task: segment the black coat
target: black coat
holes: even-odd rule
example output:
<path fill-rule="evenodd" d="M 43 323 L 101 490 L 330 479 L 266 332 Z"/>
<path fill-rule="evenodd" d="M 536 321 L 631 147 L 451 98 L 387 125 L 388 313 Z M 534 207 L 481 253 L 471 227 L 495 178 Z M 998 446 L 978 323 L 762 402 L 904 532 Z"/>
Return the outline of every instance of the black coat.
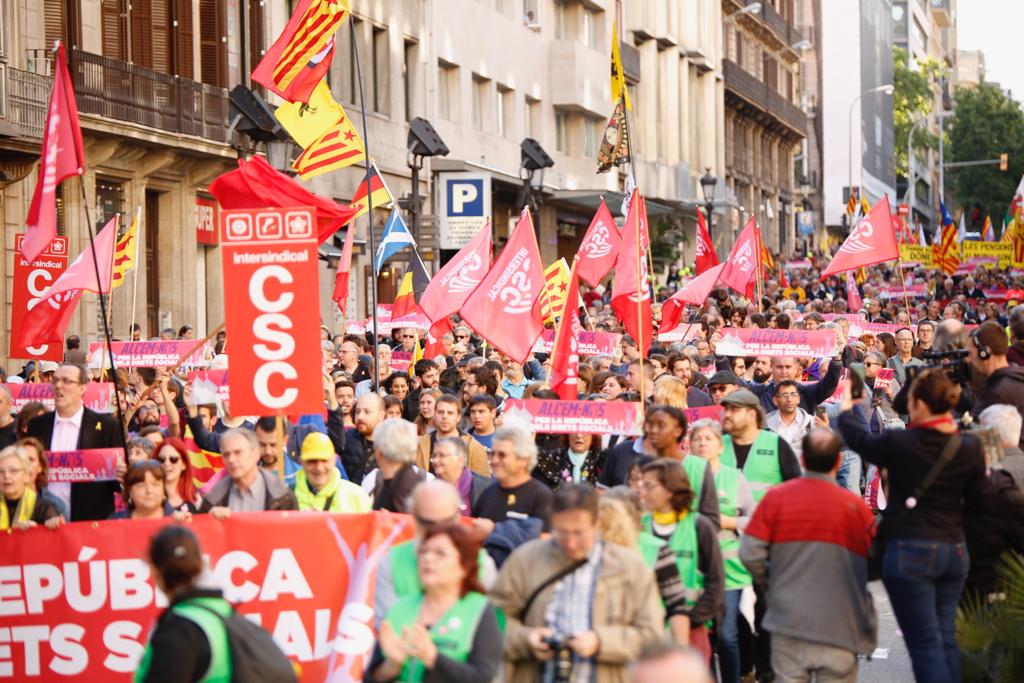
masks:
<path fill-rule="evenodd" d="M 964 595 L 972 592 L 984 596 L 995 591 L 997 587 L 996 566 L 1004 552 L 1011 549 L 1018 553 L 1024 553 L 1024 493 L 1017 486 L 1012 476 L 1001 470 L 993 470 L 989 477 L 995 494 L 992 499 L 991 512 L 967 515 L 964 524 L 970 562 Z"/>
<path fill-rule="evenodd" d="M 106 520 L 114 511 L 114 497 L 120 489 L 120 484 L 115 481 L 76 483 L 71 485 L 71 521 Z M 76 449 L 124 448 L 123 433 L 114 416 L 100 413 L 84 408 Z M 55 412 L 51 411 L 36 417 L 29 422 L 28 435 L 39 439 L 46 450 L 50 450 L 55 420 Z"/>
<path fill-rule="evenodd" d="M 194 622 L 173 612 L 171 607 L 184 600 L 203 597 L 223 598 L 221 590 L 201 589 L 194 589 L 175 598 L 170 606 L 159 617 L 152 634 L 149 646 L 152 651 L 152 660 L 143 683 L 191 683 L 202 680 L 210 663 L 211 653 L 209 642 L 201 627 Z"/>
<path fill-rule="evenodd" d="M 1003 404 L 1014 406 L 1024 415 L 1024 366 L 1008 366 L 997 370 L 988 377 L 982 387 L 971 411 L 972 416 L 977 419 L 981 412 L 990 405 Z M 1022 431 L 1018 447 L 1024 449 L 1024 429 Z"/>

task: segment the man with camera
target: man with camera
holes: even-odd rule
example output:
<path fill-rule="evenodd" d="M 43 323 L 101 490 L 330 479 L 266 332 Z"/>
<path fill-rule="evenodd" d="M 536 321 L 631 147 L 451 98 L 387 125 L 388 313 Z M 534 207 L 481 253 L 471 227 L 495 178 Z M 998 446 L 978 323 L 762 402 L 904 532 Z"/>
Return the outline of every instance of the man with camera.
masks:
<path fill-rule="evenodd" d="M 995 321 L 987 321 L 971 332 L 968 348 L 968 361 L 973 371 L 986 378 L 971 411 L 972 416 L 977 419 L 985 408 L 991 405 L 1004 404 L 1013 406 L 1024 413 L 1024 367 L 1008 365 L 1007 354 L 1009 346 L 1005 332 Z M 1023 434 L 1019 446 L 1024 447 L 1024 436 Z"/>
<path fill-rule="evenodd" d="M 491 601 L 506 614 L 505 644 L 506 680 L 511 683 L 617 681 L 626 680 L 626 666 L 638 656 L 644 643 L 664 636 L 664 613 L 654 575 L 637 552 L 599 539 L 597 523 L 598 495 L 593 487 L 584 483 L 569 483 L 555 490 L 551 520 L 551 539 L 536 539 L 517 548 L 504 564 L 490 593 Z"/>

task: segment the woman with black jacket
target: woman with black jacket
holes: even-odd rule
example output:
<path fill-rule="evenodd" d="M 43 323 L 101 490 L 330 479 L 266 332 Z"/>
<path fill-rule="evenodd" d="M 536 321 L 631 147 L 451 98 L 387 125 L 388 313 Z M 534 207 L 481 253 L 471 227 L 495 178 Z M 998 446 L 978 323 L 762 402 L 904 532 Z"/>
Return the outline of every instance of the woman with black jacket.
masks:
<path fill-rule="evenodd" d="M 988 487 L 982 448 L 975 436 L 958 433 L 951 411 L 960 399 L 960 390 L 941 369 L 922 371 L 913 381 L 908 396 L 909 427 L 905 430 L 888 430 L 872 435 L 861 413 L 854 411 L 849 389 L 843 399 L 839 427 L 847 446 L 869 462 L 887 470 L 890 488 L 888 509 L 884 510 L 880 533 L 887 541 L 882 558 L 881 574 L 910 655 L 916 680 L 929 683 L 956 683 L 960 681 L 959 653 L 954 634 L 957 603 L 967 575 L 969 562 L 964 533 L 964 512 L 984 512 Z M 954 437 L 960 440 L 959 446 L 918 501 L 913 494 Z"/>

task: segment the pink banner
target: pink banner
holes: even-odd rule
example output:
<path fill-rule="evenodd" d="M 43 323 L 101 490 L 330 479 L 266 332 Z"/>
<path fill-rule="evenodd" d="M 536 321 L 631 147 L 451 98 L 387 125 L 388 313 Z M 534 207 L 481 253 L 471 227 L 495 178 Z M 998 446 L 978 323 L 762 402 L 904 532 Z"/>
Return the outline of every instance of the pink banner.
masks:
<path fill-rule="evenodd" d="M 390 367 L 394 372 L 408 372 L 412 357 L 411 352 L 397 351 L 392 351 Z"/>
<path fill-rule="evenodd" d="M 507 423 L 527 424 L 533 432 L 567 434 L 576 433 L 638 435 L 642 433 L 641 405 L 635 402 L 578 401 L 506 399 L 502 413 Z"/>
<path fill-rule="evenodd" d="M 806 331 L 802 330 L 781 330 L 750 328 L 723 328 L 720 332 L 723 338 L 717 343 L 715 351 L 718 355 L 731 356 L 788 356 L 821 358 L 835 355 L 836 334 L 831 330 Z"/>
<path fill-rule="evenodd" d="M 699 322 L 689 323 L 684 322 L 667 332 L 658 334 L 658 340 L 664 342 L 684 342 L 698 339 L 701 332 L 701 326 Z"/>
<path fill-rule="evenodd" d="M 581 356 L 605 355 L 614 356 L 622 335 L 613 333 L 582 330 L 577 336 L 578 351 Z M 550 353 L 554 342 L 555 330 L 546 328 L 533 348 L 534 352 Z"/>
<path fill-rule="evenodd" d="M 879 288 L 877 294 L 879 299 L 887 299 L 904 298 L 904 287 L 896 287 L 888 286 Z M 926 285 L 911 285 L 906 287 L 906 295 L 910 298 L 928 298 L 930 295 Z"/>
<path fill-rule="evenodd" d="M 831 322 L 841 318 L 852 324 L 866 322 L 866 319 L 862 313 L 848 313 L 846 314 L 822 314 L 822 318 L 827 322 Z"/>
<path fill-rule="evenodd" d="M 890 368 L 883 368 L 878 371 L 874 384 L 874 390 L 877 392 L 883 391 L 887 387 L 892 387 L 894 383 L 895 373 L 894 369 Z"/>
<path fill-rule="evenodd" d="M 851 323 L 849 333 L 851 337 L 858 337 L 864 334 L 872 334 L 876 335 L 883 332 L 887 332 L 895 336 L 896 332 L 907 327 L 916 335 L 916 325 L 907 326 L 885 323 Z"/>
<path fill-rule="evenodd" d="M 63 483 L 102 481 L 115 479 L 117 464 L 124 460 L 124 450 L 119 448 L 105 448 L 68 451 L 49 451 L 45 453 L 49 463 L 49 481 Z"/>
<path fill-rule="evenodd" d="M 800 260 L 785 262 L 783 263 L 783 267 L 792 270 L 803 270 L 812 268 L 814 266 L 810 260 L 803 259 L 805 260 Z"/>
<path fill-rule="evenodd" d="M 111 346 L 114 357 L 114 364 L 118 367 L 170 367 L 176 365 L 181 357 L 193 350 L 199 341 L 194 340 L 164 340 L 129 342 L 113 342 Z M 99 368 L 106 353 L 102 342 L 92 342 L 88 348 L 91 359 L 91 367 Z M 187 358 L 183 365 L 202 368 L 210 362 L 205 358 L 204 348 L 200 347 Z"/>
<path fill-rule="evenodd" d="M 688 422 L 691 425 L 698 420 L 703 419 L 712 419 L 716 421 L 721 422 L 724 410 L 720 405 L 712 406 L 692 407 L 685 409 Z"/>
<path fill-rule="evenodd" d="M 228 378 L 228 370 L 223 369 L 193 371 L 188 374 L 189 381 L 197 380 L 209 382 L 215 386 L 218 400 L 222 402 L 230 400 L 230 394 Z"/>
<path fill-rule="evenodd" d="M 28 402 L 37 401 L 42 403 L 47 410 L 54 410 L 53 387 L 50 383 L 35 383 L 13 384 L 3 384 L 10 392 L 13 399 L 12 412 L 19 412 Z M 87 385 L 83 401 L 85 406 L 96 412 L 107 413 L 112 413 L 115 409 L 112 398 L 113 394 L 113 383 L 105 382 L 100 383 L 91 382 Z"/>

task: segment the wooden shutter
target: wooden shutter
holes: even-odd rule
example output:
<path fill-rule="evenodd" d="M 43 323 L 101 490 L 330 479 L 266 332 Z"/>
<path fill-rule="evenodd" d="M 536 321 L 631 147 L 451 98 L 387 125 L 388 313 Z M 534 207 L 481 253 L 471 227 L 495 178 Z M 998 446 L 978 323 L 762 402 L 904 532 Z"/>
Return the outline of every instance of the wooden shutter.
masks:
<path fill-rule="evenodd" d="M 192 4 L 191 0 L 172 0 L 173 15 L 172 20 L 172 42 L 173 54 L 172 73 L 191 80 L 195 80 L 194 59 L 193 51 L 194 43 L 193 20 Z"/>
<path fill-rule="evenodd" d="M 163 73 L 171 73 L 171 66 L 170 62 L 171 54 L 170 44 L 171 34 L 171 11 L 169 6 L 175 0 L 150 0 L 151 17 L 150 32 L 152 39 L 152 68 Z"/>
<path fill-rule="evenodd" d="M 127 42 L 125 0 L 101 0 L 101 26 L 102 52 L 103 56 L 123 61 L 127 61 Z"/>
<path fill-rule="evenodd" d="M 225 35 L 224 26 L 225 22 L 223 6 L 221 0 L 200 0 L 200 34 L 201 78 L 202 82 L 220 87 L 227 87 L 226 43 L 221 39 Z"/>
<path fill-rule="evenodd" d="M 249 27 L 249 65 L 250 71 L 254 69 L 263 57 L 263 52 L 266 48 L 265 39 L 265 12 L 263 0 L 249 0 L 249 11 L 248 15 Z"/>
<path fill-rule="evenodd" d="M 65 37 L 65 9 L 64 0 L 45 0 L 44 9 L 45 36 L 46 50 L 52 49 L 55 41 L 60 40 L 66 42 Z"/>
<path fill-rule="evenodd" d="M 153 52 L 154 42 L 152 34 L 152 0 L 131 0 L 130 22 L 131 40 L 131 61 L 146 68 L 153 68 L 154 59 Z"/>

